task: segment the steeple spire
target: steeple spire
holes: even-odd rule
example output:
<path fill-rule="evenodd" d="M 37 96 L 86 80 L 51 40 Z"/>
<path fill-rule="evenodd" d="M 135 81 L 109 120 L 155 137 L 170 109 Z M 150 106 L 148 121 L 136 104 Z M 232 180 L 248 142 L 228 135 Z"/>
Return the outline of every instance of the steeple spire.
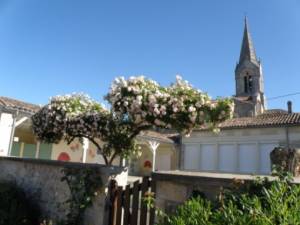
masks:
<path fill-rule="evenodd" d="M 245 21 L 243 38 L 241 50 L 240 54 L 240 58 L 239 63 L 241 63 L 245 60 L 248 60 L 253 62 L 257 62 L 256 54 L 255 51 L 252 40 L 249 30 L 247 17 L 245 15 Z"/>
<path fill-rule="evenodd" d="M 264 112 L 265 108 L 264 84 L 263 79 L 262 67 L 261 62 L 257 60 L 248 25 L 247 17 L 245 17 L 245 21 L 243 39 L 241 49 L 239 62 L 236 66 L 235 70 L 236 92 L 235 108 L 235 112 L 239 117 L 248 116 L 258 115 Z"/>

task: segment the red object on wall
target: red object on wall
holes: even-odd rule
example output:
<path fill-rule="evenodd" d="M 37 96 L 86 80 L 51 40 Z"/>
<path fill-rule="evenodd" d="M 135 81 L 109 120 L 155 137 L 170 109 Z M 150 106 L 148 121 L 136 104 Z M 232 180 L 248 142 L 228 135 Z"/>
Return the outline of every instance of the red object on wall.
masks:
<path fill-rule="evenodd" d="M 70 157 L 68 153 L 64 152 L 61 152 L 63 153 L 59 153 L 61 154 L 59 155 L 57 160 L 62 161 L 70 161 Z"/>
<path fill-rule="evenodd" d="M 148 160 L 147 159 L 144 163 L 144 168 L 152 168 L 152 163 Z"/>

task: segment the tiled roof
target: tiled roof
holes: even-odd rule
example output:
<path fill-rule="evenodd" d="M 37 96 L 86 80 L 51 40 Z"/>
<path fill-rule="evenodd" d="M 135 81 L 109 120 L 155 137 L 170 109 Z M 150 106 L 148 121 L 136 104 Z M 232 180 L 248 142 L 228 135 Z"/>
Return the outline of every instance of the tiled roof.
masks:
<path fill-rule="evenodd" d="M 288 111 L 281 109 L 269 109 L 271 110 L 267 110 L 266 109 L 265 114 L 275 114 L 286 113 L 287 115 Z"/>
<path fill-rule="evenodd" d="M 266 112 L 260 115 L 253 117 L 247 117 L 235 118 L 227 120 L 219 124 L 219 128 L 224 129 L 241 128 L 262 127 L 276 127 L 287 126 L 300 125 L 300 113 L 287 113 L 286 111 L 282 110 L 267 110 Z"/>
<path fill-rule="evenodd" d="M 6 97 L 4 97 L 0 96 L 0 106 L 1 106 L 9 110 L 17 110 L 32 114 L 39 110 L 41 108 L 37 105 L 29 103 L 14 99 Z"/>
<path fill-rule="evenodd" d="M 139 138 L 144 139 L 152 139 L 166 143 L 172 143 L 176 142 L 176 140 L 179 135 L 176 133 L 166 133 L 154 131 L 142 131 L 140 135 L 139 134 Z"/>

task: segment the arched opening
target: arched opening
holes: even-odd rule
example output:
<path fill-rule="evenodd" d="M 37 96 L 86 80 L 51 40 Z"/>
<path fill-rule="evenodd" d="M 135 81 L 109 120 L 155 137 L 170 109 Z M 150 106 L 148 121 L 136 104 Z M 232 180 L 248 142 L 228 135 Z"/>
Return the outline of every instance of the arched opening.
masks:
<path fill-rule="evenodd" d="M 246 75 L 244 77 L 244 92 L 247 93 L 252 93 L 253 89 L 253 79 L 251 75 L 248 74 L 250 73 L 246 72 Z"/>

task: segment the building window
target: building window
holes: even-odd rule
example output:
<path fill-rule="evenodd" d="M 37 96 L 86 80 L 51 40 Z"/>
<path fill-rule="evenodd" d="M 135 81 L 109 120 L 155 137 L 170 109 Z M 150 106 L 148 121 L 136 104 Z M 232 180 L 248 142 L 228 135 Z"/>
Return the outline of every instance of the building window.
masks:
<path fill-rule="evenodd" d="M 246 76 L 244 76 L 244 92 L 247 93 L 252 93 L 253 89 L 253 79 L 251 75 L 250 77 L 247 71 Z"/>
<path fill-rule="evenodd" d="M 247 93 L 248 93 L 248 78 L 246 75 L 244 78 L 244 92 Z"/>
<path fill-rule="evenodd" d="M 252 93 L 253 85 L 253 81 L 252 76 L 248 76 L 248 87 L 249 93 Z"/>

